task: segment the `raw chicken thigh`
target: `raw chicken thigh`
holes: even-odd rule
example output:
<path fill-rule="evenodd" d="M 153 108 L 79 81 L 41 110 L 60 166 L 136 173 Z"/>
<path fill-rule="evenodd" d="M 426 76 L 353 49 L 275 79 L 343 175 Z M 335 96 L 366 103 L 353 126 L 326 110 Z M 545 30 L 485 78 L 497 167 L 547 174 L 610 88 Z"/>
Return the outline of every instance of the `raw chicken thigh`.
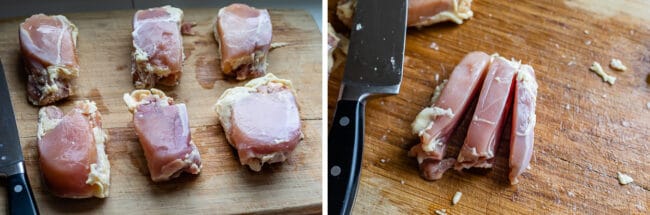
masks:
<path fill-rule="evenodd" d="M 34 105 L 47 105 L 68 97 L 74 94 L 73 90 L 72 81 L 77 78 L 80 68 L 76 51 L 76 46 L 78 30 L 76 26 L 69 21 L 66 17 L 61 15 L 49 16 L 38 14 L 30 17 L 20 24 L 19 37 L 21 51 L 27 75 L 27 90 L 28 100 Z"/>
<path fill-rule="evenodd" d="M 56 196 L 67 198 L 86 198 L 93 197 L 104 198 L 109 195 L 110 175 L 110 165 L 105 150 L 105 144 L 108 137 L 101 124 L 102 118 L 94 102 L 86 100 L 76 102 L 74 107 L 66 116 L 57 106 L 47 106 L 40 109 L 39 114 L 38 132 L 37 136 L 40 168 L 47 188 Z"/>
<path fill-rule="evenodd" d="M 137 11 L 134 16 L 132 38 L 133 36 L 132 73 L 131 71 L 135 88 L 149 88 L 153 87 L 157 84 L 168 86 L 173 86 L 177 85 L 182 71 L 182 65 L 184 58 L 181 31 L 181 24 L 183 17 L 183 13 L 180 9 L 168 6 Z"/>
<path fill-rule="evenodd" d="M 252 80 L 243 87 L 237 87 L 226 90 L 218 100 L 215 106 L 216 111 L 229 143 L 237 150 L 241 164 L 248 165 L 253 171 L 260 171 L 264 163 L 284 162 L 302 138 L 300 117 L 294 91 L 290 81 L 276 78 L 272 73 L 265 76 Z"/>
<path fill-rule="evenodd" d="M 201 160 L 199 152 L 191 137 L 187 111 L 185 104 L 174 104 L 173 98 L 168 97 L 161 91 L 154 88 L 150 90 L 136 90 L 129 94 L 125 94 L 123 98 L 129 109 L 133 114 L 133 123 L 141 145 L 144 151 L 151 179 L 155 182 L 166 181 L 178 177 L 183 171 L 192 174 L 199 174 L 201 169 Z"/>
<path fill-rule="evenodd" d="M 214 36 L 218 43 L 221 57 L 221 68 L 224 74 L 235 77 L 238 81 L 261 76 L 266 73 L 267 61 L 267 56 L 271 46 L 272 32 L 272 27 L 269 12 L 265 9 L 258 9 L 242 4 L 233 4 L 219 10 L 214 31 Z"/>

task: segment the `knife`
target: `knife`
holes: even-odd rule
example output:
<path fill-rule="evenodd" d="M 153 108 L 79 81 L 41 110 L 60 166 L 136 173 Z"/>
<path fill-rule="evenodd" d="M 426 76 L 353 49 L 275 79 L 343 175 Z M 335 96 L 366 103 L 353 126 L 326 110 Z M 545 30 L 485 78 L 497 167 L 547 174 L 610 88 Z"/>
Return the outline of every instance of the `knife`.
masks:
<path fill-rule="evenodd" d="M 364 124 L 365 102 L 367 98 L 380 95 L 393 95 L 398 94 L 402 77 L 402 70 L 406 32 L 407 0 L 358 0 L 354 14 L 349 51 L 339 97 L 328 139 L 328 207 L 329 214 L 350 214 L 355 197 L 361 166 L 364 136 Z"/>
<path fill-rule="evenodd" d="M 4 71 L 2 67 L 2 63 L 0 60 L 0 175 L 7 177 L 7 189 L 9 204 L 8 203 L 9 214 L 38 214 L 38 210 L 25 169 L 23 156 L 11 100 Z"/>

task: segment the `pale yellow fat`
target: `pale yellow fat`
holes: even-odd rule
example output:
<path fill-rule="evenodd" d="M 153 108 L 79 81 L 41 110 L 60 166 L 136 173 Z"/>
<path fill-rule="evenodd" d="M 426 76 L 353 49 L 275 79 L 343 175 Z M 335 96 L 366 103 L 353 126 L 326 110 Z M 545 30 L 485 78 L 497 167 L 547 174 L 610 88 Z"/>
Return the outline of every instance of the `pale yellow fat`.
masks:
<path fill-rule="evenodd" d="M 615 83 L 616 79 L 616 77 L 609 75 L 606 73 L 604 71 L 601 65 L 597 62 L 593 62 L 592 66 L 590 68 L 591 71 L 597 74 L 602 77 L 603 81 L 604 81 L 612 85 Z"/>
<path fill-rule="evenodd" d="M 127 106 L 130 112 L 134 112 L 135 108 L 140 104 L 144 103 L 144 99 L 152 95 L 160 101 L 160 105 L 166 106 L 173 102 L 173 98 L 169 97 L 162 91 L 155 88 L 151 88 L 150 90 L 135 90 L 130 93 L 126 93 L 123 95 L 123 99 Z"/>

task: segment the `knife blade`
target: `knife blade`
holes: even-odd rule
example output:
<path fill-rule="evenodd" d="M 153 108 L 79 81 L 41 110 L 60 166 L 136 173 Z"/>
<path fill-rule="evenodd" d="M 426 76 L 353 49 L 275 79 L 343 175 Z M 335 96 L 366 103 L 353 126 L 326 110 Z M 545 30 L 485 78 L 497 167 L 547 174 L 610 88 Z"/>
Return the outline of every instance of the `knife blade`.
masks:
<path fill-rule="evenodd" d="M 0 60 L 0 175 L 7 177 L 7 189 L 9 204 L 9 214 L 38 214 L 38 210 L 25 169 L 23 155 L 15 119 L 11 100 L 4 71 Z"/>
<path fill-rule="evenodd" d="M 339 97 L 328 139 L 328 210 L 330 214 L 350 214 L 356 193 L 360 172 L 363 148 L 365 101 L 371 96 L 398 94 L 402 77 L 402 68 L 406 33 L 407 9 L 407 0 L 390 0 L 386 1 L 372 0 L 358 0 L 356 7 L 352 28 L 349 51 Z"/>

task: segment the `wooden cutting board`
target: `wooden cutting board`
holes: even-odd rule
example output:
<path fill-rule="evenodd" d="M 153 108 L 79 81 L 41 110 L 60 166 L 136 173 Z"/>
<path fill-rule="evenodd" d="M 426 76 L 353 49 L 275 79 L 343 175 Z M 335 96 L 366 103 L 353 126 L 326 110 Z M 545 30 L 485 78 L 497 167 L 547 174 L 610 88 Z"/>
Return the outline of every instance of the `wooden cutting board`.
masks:
<path fill-rule="evenodd" d="M 90 99 L 96 102 L 103 116 L 103 124 L 111 139 L 107 144 L 107 153 L 112 166 L 110 197 L 105 199 L 93 199 L 73 200 L 53 197 L 44 189 L 39 173 L 36 136 L 38 108 L 28 104 L 25 92 L 26 80 L 19 57 L 18 26 L 25 18 L 0 21 L 0 54 L 9 84 L 27 169 L 41 214 L 67 214 L 72 213 L 103 214 L 215 214 L 252 212 L 267 213 L 316 213 L 321 211 L 322 199 L 321 159 L 322 115 L 321 34 L 316 24 L 307 12 L 295 10 L 270 10 L 273 27 L 273 42 L 287 42 L 287 46 L 273 50 L 269 54 L 269 71 L 279 77 L 292 80 L 297 91 L 305 139 L 300 143 L 286 163 L 266 166 L 258 174 L 240 165 L 235 152 L 227 143 L 222 129 L 212 108 L 217 99 L 225 90 L 245 83 L 226 79 L 218 68 L 216 43 L 212 35 L 212 24 L 219 8 L 185 9 L 185 21 L 197 21 L 196 36 L 184 36 L 183 41 L 186 58 L 180 83 L 176 88 L 163 88 L 168 95 L 187 105 L 193 139 L 200 151 L 203 163 L 202 173 L 197 176 L 184 175 L 172 181 L 154 184 L 149 177 L 143 153 L 133 129 L 132 117 L 122 100 L 122 95 L 133 90 L 130 73 L 131 23 L 134 11 L 122 11 L 70 14 L 65 14 L 79 29 L 78 49 L 81 71 L 77 84 L 77 95 L 66 101 L 57 104 L 66 111 L 70 109 L 74 100 Z M 6 189 L 0 189 L 0 211 L 6 211 Z"/>
<path fill-rule="evenodd" d="M 650 157 L 648 153 L 650 138 L 650 48 L 649 2 L 636 1 L 492 1 L 474 0 L 474 18 L 461 25 L 446 23 L 420 29 L 408 28 L 403 80 L 400 95 L 373 99 L 367 103 L 365 144 L 360 185 L 353 211 L 357 213 L 386 214 L 399 212 L 413 214 L 432 214 L 437 210 L 444 209 L 451 214 L 650 214 Z M 534 67 L 539 84 L 534 159 L 518 186 L 510 186 L 507 178 L 508 170 L 509 137 L 505 134 L 497 151 L 495 168 L 487 171 L 448 171 L 441 180 L 430 182 L 420 178 L 416 160 L 407 156 L 407 152 L 419 140 L 411 134 L 411 123 L 419 111 L 428 105 L 435 87 L 448 76 L 458 62 L 469 52 L 476 50 L 499 54 L 509 59 L 514 58 Z M 328 107 L 330 120 L 334 110 L 344 65 L 333 71 L 328 82 Z M 468 127 L 470 113 L 451 138 L 447 156 L 456 157 Z M 588 69 L 594 60 L 600 63 L 608 73 L 618 78 L 612 87 Z M 611 58 L 618 58 L 628 67 L 628 71 L 618 73 L 607 67 Z M 625 173 L 635 178 L 633 183 L 623 186 L 618 183 L 617 172 Z M 458 205 L 452 205 L 451 199 L 457 191 L 464 193 Z M 335 20 L 330 0 L 329 19 Z M 433 41 L 439 46 L 439 51 L 429 48 Z M 338 30 L 345 29 L 338 22 L 333 21 Z"/>

